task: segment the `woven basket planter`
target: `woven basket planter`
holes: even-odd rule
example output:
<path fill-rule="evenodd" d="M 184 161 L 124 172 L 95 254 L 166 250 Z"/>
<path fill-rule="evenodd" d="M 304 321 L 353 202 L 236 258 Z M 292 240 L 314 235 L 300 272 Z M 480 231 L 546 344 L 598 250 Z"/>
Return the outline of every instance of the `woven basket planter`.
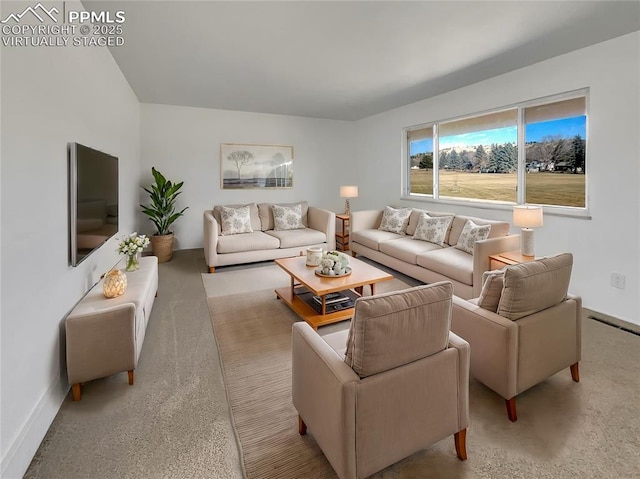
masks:
<path fill-rule="evenodd" d="M 157 256 L 159 263 L 167 262 L 172 259 L 173 248 L 174 242 L 174 237 L 173 233 L 166 235 L 151 235 L 151 243 L 153 255 Z"/>

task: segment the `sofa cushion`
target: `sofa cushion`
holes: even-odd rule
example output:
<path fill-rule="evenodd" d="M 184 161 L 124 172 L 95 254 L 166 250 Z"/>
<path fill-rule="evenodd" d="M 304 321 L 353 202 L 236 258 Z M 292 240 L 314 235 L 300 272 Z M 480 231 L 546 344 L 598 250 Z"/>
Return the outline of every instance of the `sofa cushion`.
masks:
<path fill-rule="evenodd" d="M 222 254 L 271 249 L 276 249 L 280 247 L 280 242 L 278 239 L 260 231 L 253 231 L 255 232 L 223 236 L 218 237 L 217 253 Z"/>
<path fill-rule="evenodd" d="M 482 284 L 482 289 L 477 301 L 478 306 L 482 308 L 493 312 L 497 312 L 499 302 L 501 297 L 504 281 L 504 270 L 495 270 L 493 271 L 486 271 L 483 273 Z"/>
<path fill-rule="evenodd" d="M 362 245 L 374 250 L 379 251 L 379 243 L 406 237 L 406 235 L 393 233 L 376 229 L 368 229 L 355 232 L 351 234 L 351 241 Z"/>
<path fill-rule="evenodd" d="M 379 228 L 381 230 L 400 234 L 405 232 L 409 221 L 409 217 L 411 213 L 411 208 L 395 208 L 387 205 L 384 210 L 382 219 Z"/>
<path fill-rule="evenodd" d="M 233 207 L 221 206 L 220 210 L 221 218 L 221 235 L 230 235 L 244 233 L 249 233 L 253 232 L 251 224 L 250 205 L 239 207 Z"/>
<path fill-rule="evenodd" d="M 258 206 L 254 203 L 248 204 L 250 211 L 251 222 L 251 226 L 253 231 L 260 231 L 261 227 L 261 222 L 260 220 Z M 224 206 L 234 208 L 242 207 L 243 206 L 247 206 L 247 204 L 231 204 L 227 205 L 215 205 L 213 209 L 213 215 L 217 222 L 218 226 L 218 235 L 222 234 L 222 230 L 221 207 Z"/>
<path fill-rule="evenodd" d="M 492 238 L 505 236 L 509 234 L 510 224 L 504 221 L 490 220 L 475 217 L 465 216 L 456 216 L 453 222 L 447 243 L 450 245 L 455 246 L 458 242 L 460 235 L 466 224 L 467 220 L 470 220 L 478 226 L 487 225 L 491 225 L 491 227 L 488 238 Z"/>
<path fill-rule="evenodd" d="M 302 208 L 300 204 L 289 206 L 278 205 L 274 204 L 272 208 L 274 220 L 274 230 L 279 231 L 301 229 L 305 228 L 302 222 Z"/>
<path fill-rule="evenodd" d="M 504 268 L 504 285 L 497 312 L 501 316 L 513 320 L 519 319 L 558 304 L 566 298 L 570 281 L 573 259 L 572 254 L 564 253 L 559 255 L 510 266 Z"/>
<path fill-rule="evenodd" d="M 280 244 L 280 248 L 288 248 L 302 246 L 309 246 L 324 243 L 326 242 L 326 234 L 322 232 L 309 228 L 300 229 L 279 231 L 273 230 L 266 231 L 263 233 L 278 239 Z"/>
<path fill-rule="evenodd" d="M 275 226 L 272 207 L 274 203 L 261 203 L 257 205 L 259 213 L 259 219 L 262 226 L 256 229 L 263 231 L 272 230 L 276 227 Z M 302 210 L 302 223 L 306 228 L 308 225 L 308 201 L 300 201 L 302 202 L 288 203 L 277 203 L 281 206 L 291 206 L 300 205 Z"/>
<path fill-rule="evenodd" d="M 473 254 L 475 242 L 487 239 L 490 233 L 491 225 L 485 225 L 479 226 L 468 219 L 455 247 L 470 254 Z"/>
<path fill-rule="evenodd" d="M 430 242 L 440 246 L 444 245 L 451 225 L 454 217 L 452 216 L 432 217 L 425 213 L 422 213 L 414 234 L 413 239 Z"/>
<path fill-rule="evenodd" d="M 429 242 L 416 240 L 406 235 L 404 237 L 379 243 L 379 251 L 380 251 L 390 256 L 411 264 L 417 264 L 417 255 L 424 252 L 440 249 L 442 248 L 435 244 Z"/>
<path fill-rule="evenodd" d="M 456 248 L 451 247 L 447 247 L 423 253 L 417 256 L 417 264 L 423 267 L 452 279 L 471 286 L 473 283 L 473 256 Z"/>
<path fill-rule="evenodd" d="M 440 282 L 429 285 L 424 285 L 384 294 L 358 298 L 355 303 L 355 309 L 348 338 L 345 356 L 345 362 L 362 378 L 388 370 L 412 362 L 439 352 L 447 347 L 451 320 L 452 299 L 453 285 L 449 282 Z"/>

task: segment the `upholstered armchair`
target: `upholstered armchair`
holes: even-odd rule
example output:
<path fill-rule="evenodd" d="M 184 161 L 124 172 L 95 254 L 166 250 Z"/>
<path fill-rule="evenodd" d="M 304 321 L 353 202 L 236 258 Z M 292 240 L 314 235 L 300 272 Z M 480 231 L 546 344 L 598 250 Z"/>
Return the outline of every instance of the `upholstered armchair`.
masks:
<path fill-rule="evenodd" d="M 470 374 L 504 398 L 508 416 L 511 421 L 517 421 L 516 396 L 565 368 L 569 368 L 574 381 L 579 382 L 579 362 L 581 358 L 582 307 L 581 298 L 567 293 L 573 260 L 571 253 L 564 254 L 506 267 L 502 270 L 485 273 L 483 288 L 480 297 L 469 301 L 454 297 L 452 323 L 452 331 L 469 342 L 471 349 Z"/>
<path fill-rule="evenodd" d="M 450 323 L 453 285 L 448 281 L 396 292 L 358 298 L 350 329 L 321 337 L 305 322 L 294 323 L 292 338 L 292 387 L 293 403 L 299 415 L 299 432 L 304 435 L 308 429 L 341 479 L 364 478 L 452 434 L 459 460 L 466 460 L 466 429 L 468 425 L 468 390 L 469 346 L 467 342 L 450 332 Z"/>

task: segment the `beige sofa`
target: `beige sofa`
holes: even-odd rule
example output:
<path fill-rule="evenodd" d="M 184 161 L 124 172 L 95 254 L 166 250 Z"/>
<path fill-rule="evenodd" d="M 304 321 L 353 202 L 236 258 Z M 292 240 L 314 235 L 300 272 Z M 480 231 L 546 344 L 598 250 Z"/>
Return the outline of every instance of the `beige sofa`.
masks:
<path fill-rule="evenodd" d="M 469 372 L 470 348 L 466 341 L 450 331 L 453 287 L 449 281 L 384 294 L 357 298 L 350 330 L 335 332 L 322 337 L 305 322 L 294 323 L 292 334 L 292 401 L 299 415 L 299 434 L 305 434 L 307 427 L 340 479 L 364 478 L 449 436 L 454 436 L 455 449 L 460 460 L 466 460 L 465 436 L 469 421 Z"/>
<path fill-rule="evenodd" d="M 300 255 L 305 253 L 307 247 L 321 247 L 326 250 L 335 250 L 335 213 L 327 210 L 311 206 L 304 202 L 282 204 L 283 206 L 302 205 L 302 222 L 305 228 L 281 231 L 274 230 L 273 203 L 249 204 L 250 210 L 252 232 L 228 235 L 222 234 L 221 221 L 221 206 L 217 205 L 213 209 L 204 211 L 204 249 L 205 259 L 211 273 L 219 266 L 250 263 Z M 247 206 L 245 205 L 226 205 L 230 207 Z"/>
<path fill-rule="evenodd" d="M 463 298 L 477 297 L 480 293 L 482 273 L 490 269 L 489 255 L 519 249 L 520 235 L 509 235 L 510 223 L 439 212 L 432 212 L 413 208 L 405 233 L 399 234 L 379 229 L 383 215 L 383 210 L 356 211 L 351 213 L 351 225 L 350 248 L 354 256 L 359 254 L 426 283 L 441 281 L 451 281 L 454 286 L 454 294 Z M 412 238 L 422 213 L 426 213 L 433 217 L 442 216 L 453 216 L 454 218 L 446 237 L 444 246 Z M 491 225 L 488 238 L 474 243 L 473 254 L 454 248 L 468 219 L 477 225 Z"/>

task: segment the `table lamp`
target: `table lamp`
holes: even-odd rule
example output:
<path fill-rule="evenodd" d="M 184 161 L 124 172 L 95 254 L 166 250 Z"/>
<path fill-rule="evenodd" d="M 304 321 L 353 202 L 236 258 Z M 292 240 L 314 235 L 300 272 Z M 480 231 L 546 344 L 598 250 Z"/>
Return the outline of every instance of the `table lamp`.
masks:
<path fill-rule="evenodd" d="M 340 186 L 340 197 L 346 198 L 345 205 L 345 215 L 350 215 L 350 201 L 349 203 L 350 198 L 358 198 L 358 186 Z"/>
<path fill-rule="evenodd" d="M 534 233 L 533 228 L 543 226 L 543 211 L 541 206 L 523 205 L 521 206 L 514 206 L 513 211 L 513 225 L 522 227 L 521 234 L 521 254 L 524 256 L 534 256 Z"/>

